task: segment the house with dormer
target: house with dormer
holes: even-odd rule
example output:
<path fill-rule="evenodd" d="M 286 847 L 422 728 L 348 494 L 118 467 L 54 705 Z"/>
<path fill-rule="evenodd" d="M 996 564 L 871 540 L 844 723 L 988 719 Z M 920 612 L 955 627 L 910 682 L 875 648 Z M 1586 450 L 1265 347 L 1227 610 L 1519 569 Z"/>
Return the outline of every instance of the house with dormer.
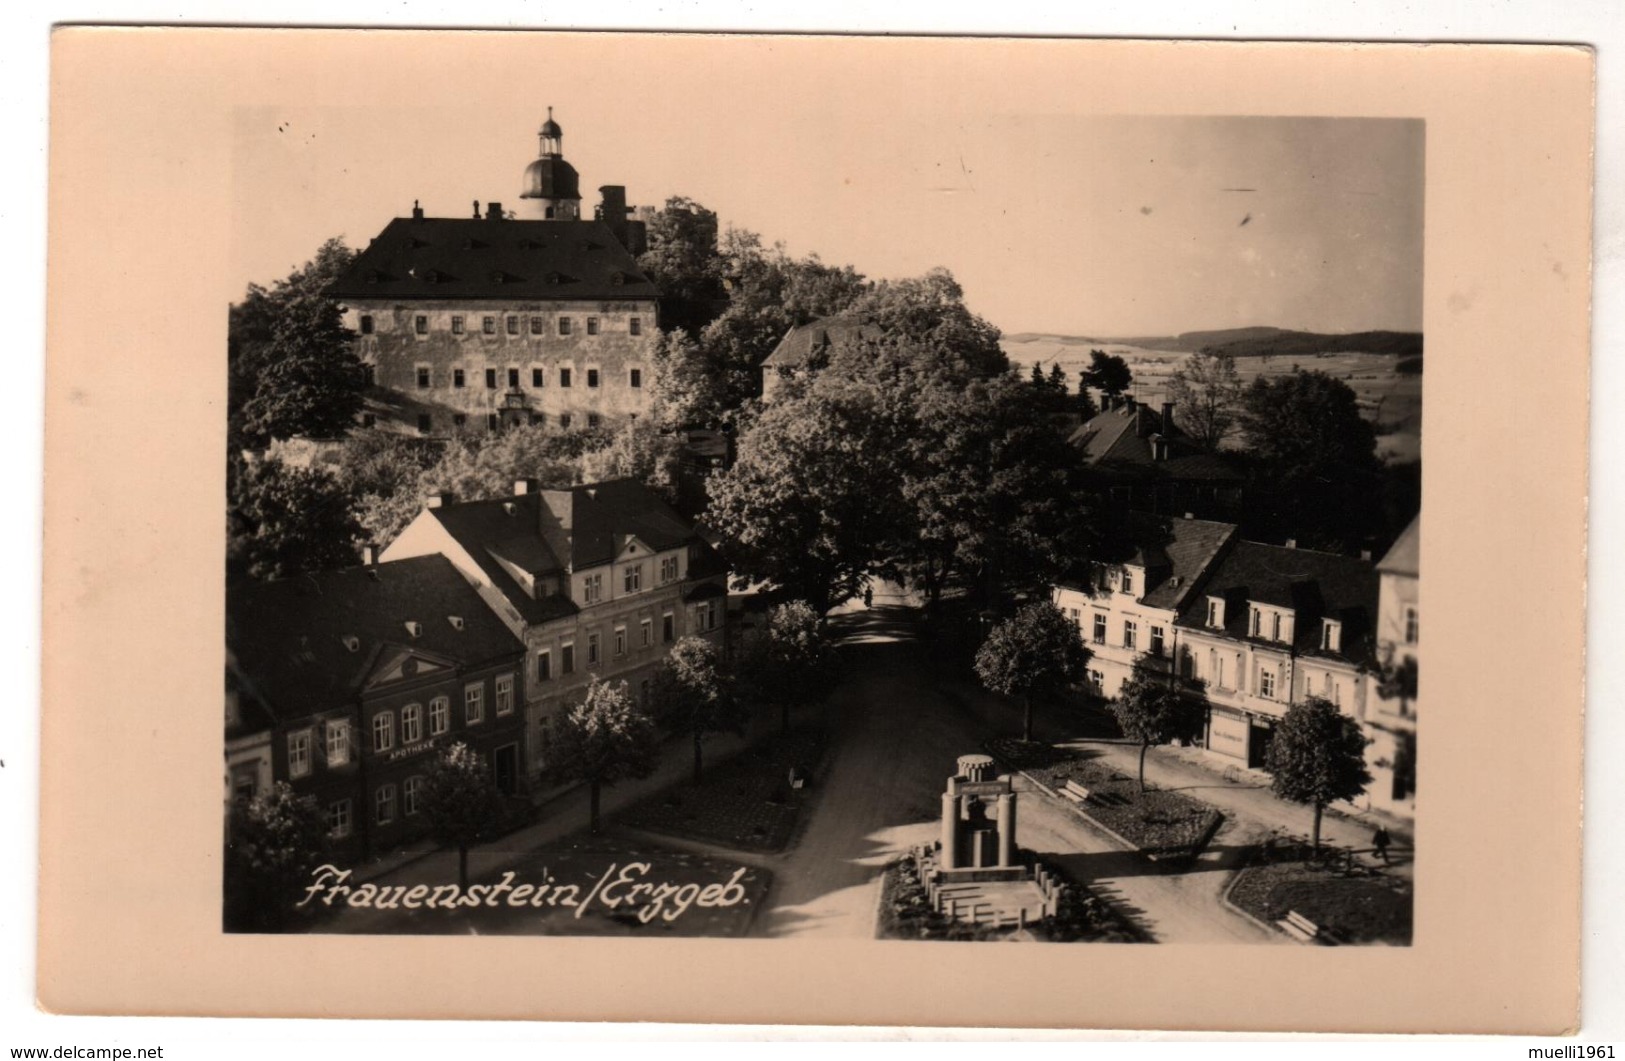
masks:
<path fill-rule="evenodd" d="M 636 261 L 646 246 L 645 221 L 633 219 L 623 185 L 603 185 L 593 218 L 583 218 L 579 175 L 562 153 L 563 131 L 550 114 L 539 130 L 540 154 L 522 172 L 519 212 L 505 210 L 501 202 L 474 203 L 470 216 L 433 218 L 415 202 L 409 215 L 391 219 L 329 288 L 328 295 L 339 303 L 369 383 L 360 425 L 437 439 L 484 435 L 520 425 L 543 425 L 561 432 L 613 425 L 647 412 L 658 324 L 659 291 Z"/>
<path fill-rule="evenodd" d="M 1209 752 L 1252 768 L 1261 768 L 1275 727 L 1290 705 L 1312 695 L 1324 698 L 1355 719 L 1364 719 L 1375 652 L 1373 638 L 1378 602 L 1378 574 L 1368 560 L 1286 546 L 1237 541 L 1220 556 L 1183 603 L 1174 624 L 1179 642 L 1175 664 L 1179 676 L 1199 684 L 1211 708 L 1205 741 Z"/>
<path fill-rule="evenodd" d="M 1175 623 L 1203 576 L 1234 539 L 1238 530 L 1234 524 L 1188 518 L 1161 519 L 1137 515 L 1132 521 L 1133 552 L 1122 563 L 1094 563 L 1083 578 L 1055 585 L 1051 599 L 1077 626 L 1081 637 L 1091 654 L 1087 669 L 1086 691 L 1103 698 L 1115 698 L 1142 656 L 1171 666 L 1179 651 L 1179 629 Z"/>
<path fill-rule="evenodd" d="M 270 780 L 285 782 L 320 805 L 335 849 L 353 857 L 371 857 L 427 832 L 422 784 L 433 754 L 457 741 L 467 744 L 486 760 L 498 789 L 518 802 L 525 794 L 526 729 L 520 698 L 525 646 L 490 610 L 452 563 L 443 556 L 429 555 L 359 567 L 236 586 L 228 597 L 227 752 L 231 783 L 238 796 L 258 794 Z"/>
<path fill-rule="evenodd" d="M 531 481 L 517 480 L 512 496 L 459 502 L 436 496 L 383 552 L 385 560 L 441 555 L 455 567 L 489 609 L 525 647 L 524 690 L 530 754 L 525 771 L 539 781 L 547 771 L 560 717 L 580 700 L 592 678 L 625 682 L 640 701 L 647 696 L 653 675 L 676 641 L 691 634 L 722 642 L 727 596 L 725 566 L 692 524 L 639 480 L 627 479 L 540 491 Z"/>
<path fill-rule="evenodd" d="M 1105 397 L 1102 411 L 1075 429 L 1068 439 L 1082 464 L 1086 489 L 1115 508 L 1172 516 L 1183 513 L 1216 520 L 1233 520 L 1242 516 L 1244 476 L 1232 457 L 1204 450 L 1177 424 L 1174 402 L 1163 402 L 1160 412 L 1130 396 Z"/>

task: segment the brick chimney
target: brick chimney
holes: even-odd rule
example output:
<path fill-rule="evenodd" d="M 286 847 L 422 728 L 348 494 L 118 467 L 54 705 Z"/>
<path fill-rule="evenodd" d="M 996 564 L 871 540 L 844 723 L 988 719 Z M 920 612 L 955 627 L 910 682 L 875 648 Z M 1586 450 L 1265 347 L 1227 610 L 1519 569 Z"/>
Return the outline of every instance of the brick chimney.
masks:
<path fill-rule="evenodd" d="M 1161 415 L 1162 423 L 1162 432 L 1166 435 L 1171 435 L 1173 431 L 1173 416 L 1174 402 L 1165 400 L 1162 404 L 1162 411 Z"/>
<path fill-rule="evenodd" d="M 513 496 L 523 496 L 535 492 L 539 485 L 538 480 L 531 478 L 519 478 L 514 480 L 513 485 Z"/>
<path fill-rule="evenodd" d="M 378 548 L 376 544 L 368 542 L 362 545 L 361 550 L 363 566 L 372 567 L 378 563 Z"/>
<path fill-rule="evenodd" d="M 443 491 L 428 494 L 425 500 L 426 507 L 430 509 L 436 509 L 450 503 L 451 499 L 449 492 Z"/>
<path fill-rule="evenodd" d="M 488 202 L 486 205 L 486 220 L 499 221 L 504 218 L 503 208 L 501 202 Z"/>

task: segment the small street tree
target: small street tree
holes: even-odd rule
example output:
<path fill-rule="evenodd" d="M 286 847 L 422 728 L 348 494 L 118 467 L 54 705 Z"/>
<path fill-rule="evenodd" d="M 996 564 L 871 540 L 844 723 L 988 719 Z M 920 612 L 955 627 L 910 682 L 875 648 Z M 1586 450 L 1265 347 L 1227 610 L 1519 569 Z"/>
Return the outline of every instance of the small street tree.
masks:
<path fill-rule="evenodd" d="M 793 708 L 819 701 L 828 693 L 835 680 L 834 659 L 819 614 L 804 601 L 797 600 L 775 606 L 768 614 L 765 632 L 748 646 L 740 665 L 740 679 L 745 693 L 750 699 L 779 706 L 781 710 L 781 728 L 788 732 Z"/>
<path fill-rule="evenodd" d="M 624 681 L 612 684 L 593 678 L 583 701 L 565 715 L 554 746 L 561 779 L 584 782 L 589 788 L 589 821 L 591 833 L 600 831 L 600 790 L 624 780 L 646 778 L 653 773 L 659 758 L 659 736 L 653 719 L 636 705 Z"/>
<path fill-rule="evenodd" d="M 297 796 L 288 784 L 279 781 L 270 792 L 231 806 L 224 863 L 224 921 L 227 931 L 276 931 L 285 925 L 299 895 L 327 847 L 326 826 L 314 798 Z"/>
<path fill-rule="evenodd" d="M 974 663 L 975 671 L 985 687 L 996 693 L 1021 697 L 1023 701 L 1023 740 L 1033 740 L 1033 696 L 1052 695 L 1079 677 L 1088 655 L 1075 624 L 1052 603 L 1046 601 L 1026 605 L 1014 616 L 996 625 L 977 652 Z"/>
<path fill-rule="evenodd" d="M 1140 743 L 1138 780 L 1141 793 L 1145 791 L 1144 770 L 1148 747 L 1194 736 L 1201 728 L 1204 714 L 1202 704 L 1172 685 L 1167 674 L 1156 672 L 1142 656 L 1135 664 L 1133 674 L 1123 685 L 1118 697 L 1111 705 L 1111 710 L 1125 736 Z"/>
<path fill-rule="evenodd" d="M 1371 780 L 1363 758 L 1367 740 L 1354 719 L 1340 713 L 1332 702 L 1312 695 L 1303 702 L 1291 706 L 1277 728 L 1266 755 L 1266 770 L 1271 774 L 1273 794 L 1288 801 L 1312 805 L 1314 810 L 1312 845 L 1318 850 L 1324 807 L 1337 800 L 1350 800 L 1359 796 Z"/>
<path fill-rule="evenodd" d="M 456 845 L 459 855 L 459 885 L 466 890 L 468 883 L 468 851 L 471 846 L 490 835 L 502 821 L 503 805 L 491 769 L 485 759 L 464 743 L 458 741 L 435 758 L 425 776 L 423 799 L 425 812 L 437 841 L 448 846 Z"/>
<path fill-rule="evenodd" d="M 732 676 L 725 670 L 717 646 L 702 638 L 690 636 L 678 640 L 652 680 L 650 699 L 654 716 L 672 732 L 690 738 L 693 748 L 693 779 L 697 784 L 702 778 L 704 741 L 713 734 L 723 732 L 742 734 L 748 717 L 745 706 L 737 695 Z"/>

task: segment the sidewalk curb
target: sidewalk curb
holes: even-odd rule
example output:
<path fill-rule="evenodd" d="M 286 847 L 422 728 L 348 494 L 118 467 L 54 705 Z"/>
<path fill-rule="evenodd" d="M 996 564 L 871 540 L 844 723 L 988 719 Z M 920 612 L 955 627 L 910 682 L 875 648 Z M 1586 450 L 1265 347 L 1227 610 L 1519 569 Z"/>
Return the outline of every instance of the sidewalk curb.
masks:
<path fill-rule="evenodd" d="M 1159 860 L 1148 854 L 1141 848 L 1095 818 L 1070 800 L 1066 799 L 1024 770 L 1017 769 L 1017 773 L 1058 804 L 1070 810 L 1077 816 L 1110 838 L 1127 852 L 1141 855 L 1157 864 Z"/>
<path fill-rule="evenodd" d="M 1244 866 L 1232 872 L 1219 898 L 1223 906 L 1275 937 L 1286 939 L 1291 938 L 1277 926 L 1267 923 L 1232 901 L 1231 895 L 1239 883 L 1243 873 L 1248 867 Z"/>

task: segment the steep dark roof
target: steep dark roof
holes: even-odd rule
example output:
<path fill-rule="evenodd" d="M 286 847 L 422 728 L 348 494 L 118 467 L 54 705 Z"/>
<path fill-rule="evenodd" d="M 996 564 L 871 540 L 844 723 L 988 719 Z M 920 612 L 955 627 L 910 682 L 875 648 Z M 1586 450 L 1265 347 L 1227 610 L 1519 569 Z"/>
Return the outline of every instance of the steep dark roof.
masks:
<path fill-rule="evenodd" d="M 1152 607 L 1174 609 L 1180 607 L 1192 592 L 1200 578 L 1234 536 L 1237 528 L 1234 524 L 1213 521 L 1175 518 L 1164 521 L 1166 529 L 1162 540 L 1149 550 L 1142 549 L 1140 560 L 1147 567 L 1148 579 L 1157 579 L 1142 596 L 1142 603 Z"/>
<path fill-rule="evenodd" d="M 1405 575 L 1417 577 L 1419 573 L 1419 554 L 1420 516 L 1418 515 L 1406 528 L 1394 544 L 1378 563 L 1377 568 L 1378 572 Z"/>
<path fill-rule="evenodd" d="M 1235 544 L 1204 579 L 1199 592 L 1190 596 L 1177 620 L 1180 626 L 1206 628 L 1206 596 L 1219 596 L 1225 600 L 1225 635 L 1240 640 L 1248 640 L 1248 600 L 1295 610 L 1294 649 L 1301 655 L 1320 656 L 1367 664 L 1372 658 L 1371 638 L 1378 597 L 1378 576 L 1370 561 L 1333 554 L 1243 541 Z M 1336 619 L 1342 623 L 1340 653 L 1321 650 L 1321 619 Z"/>
<path fill-rule="evenodd" d="M 645 299 L 658 297 L 658 291 L 639 269 L 636 260 L 602 221 L 542 221 L 497 219 L 395 218 L 329 289 L 329 296 L 340 300 L 451 299 L 557 300 L 562 299 Z"/>
<path fill-rule="evenodd" d="M 1165 517 L 1144 513 L 1130 513 L 1128 530 L 1133 550 L 1124 563 L 1144 568 L 1146 581 L 1138 600 L 1150 607 L 1173 610 L 1181 607 L 1226 547 L 1233 541 L 1237 528 L 1235 524 L 1212 521 Z M 1098 584 L 1066 582 L 1062 585 L 1093 595 L 1100 591 Z"/>
<path fill-rule="evenodd" d="M 830 347 L 859 341 L 880 339 L 884 333 L 879 327 L 859 319 L 836 316 L 822 319 L 792 328 L 763 362 L 763 366 L 778 369 L 792 369 L 805 365 L 815 354 Z"/>
<path fill-rule="evenodd" d="M 557 577 L 610 562 L 634 536 L 655 552 L 686 544 L 700 544 L 691 560 L 691 577 L 695 577 L 694 564 L 710 552 L 699 540 L 693 526 L 637 479 L 622 479 L 558 490 L 545 490 L 518 496 L 444 505 L 429 511 L 463 548 L 528 623 L 543 623 L 578 611 L 567 592 L 531 597 L 499 561 L 504 561 L 537 578 Z"/>
<path fill-rule="evenodd" d="M 383 563 L 371 569 L 355 568 L 235 587 L 228 593 L 227 636 L 229 646 L 244 679 L 278 718 L 289 721 L 351 702 L 379 660 L 391 650 L 404 649 L 471 667 L 523 653 L 523 644 L 499 620 L 447 558 L 435 555 Z M 421 625 L 416 637 L 406 627 L 410 621 Z"/>
<path fill-rule="evenodd" d="M 274 726 L 275 719 L 251 680 L 243 673 L 228 646 L 228 663 L 226 676 L 225 738 L 229 740 L 269 730 Z"/>
<path fill-rule="evenodd" d="M 1122 407 L 1103 411 L 1077 428 L 1069 438 L 1070 443 L 1081 451 L 1085 463 L 1101 471 L 1138 476 L 1226 481 L 1239 481 L 1243 476 L 1222 457 L 1202 450 L 1178 426 L 1176 415 L 1172 424 L 1164 425 L 1161 413 L 1138 403 L 1133 409 Z M 1154 437 L 1161 437 L 1168 445 L 1168 454 L 1165 460 L 1156 461 L 1153 446 Z"/>

